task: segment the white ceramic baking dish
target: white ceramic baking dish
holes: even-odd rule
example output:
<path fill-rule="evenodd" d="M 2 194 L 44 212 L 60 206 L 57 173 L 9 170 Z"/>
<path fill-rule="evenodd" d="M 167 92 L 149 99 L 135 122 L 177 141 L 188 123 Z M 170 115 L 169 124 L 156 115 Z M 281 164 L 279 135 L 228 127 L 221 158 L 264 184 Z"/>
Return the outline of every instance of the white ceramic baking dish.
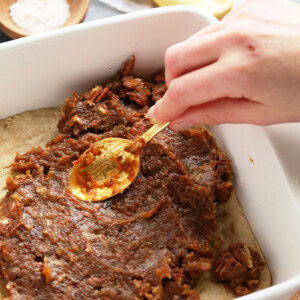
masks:
<path fill-rule="evenodd" d="M 6 43 L 0 45 L 0 118 L 43 107 L 53 107 L 62 103 L 64 97 L 70 96 L 73 90 L 82 91 L 92 87 L 100 81 L 113 75 L 124 61 L 132 54 L 136 55 L 137 61 L 135 72 L 141 75 L 149 75 L 163 66 L 164 53 L 167 47 L 186 38 L 210 23 L 217 22 L 215 18 L 195 9 L 187 7 L 171 7 L 145 11 L 82 24 Z M 236 186 L 239 199 L 270 266 L 273 278 L 274 286 L 241 298 L 245 299 L 265 299 L 280 300 L 287 299 L 300 289 L 300 164 L 299 156 L 300 150 L 300 129 L 298 124 L 269 127 L 265 128 L 245 125 L 232 125 L 218 126 L 210 128 L 233 161 L 236 178 Z"/>

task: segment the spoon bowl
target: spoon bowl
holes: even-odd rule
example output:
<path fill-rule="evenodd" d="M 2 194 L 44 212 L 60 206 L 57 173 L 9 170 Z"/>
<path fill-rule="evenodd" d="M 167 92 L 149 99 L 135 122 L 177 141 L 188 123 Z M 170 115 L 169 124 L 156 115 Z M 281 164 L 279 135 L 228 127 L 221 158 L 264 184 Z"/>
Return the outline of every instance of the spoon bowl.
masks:
<path fill-rule="evenodd" d="M 75 163 L 70 175 L 68 184 L 72 194 L 81 200 L 86 201 L 102 201 L 122 192 L 135 180 L 140 168 L 140 154 L 146 143 L 166 127 L 170 123 L 155 124 L 141 136 L 131 140 L 119 138 L 107 138 L 93 144 L 86 150 Z"/>
<path fill-rule="evenodd" d="M 16 2 L 16 0 L 0 0 L 0 29 L 8 36 L 13 39 L 19 38 L 31 35 L 31 33 L 25 31 L 17 26 L 13 21 L 10 16 L 10 9 L 9 9 L 12 4 Z M 70 15 L 63 27 L 76 24 L 81 23 L 85 16 L 87 12 L 89 6 L 90 0 L 67 0 L 70 7 Z"/>
<path fill-rule="evenodd" d="M 140 156 L 129 151 L 138 144 L 134 141 L 118 138 L 107 138 L 94 144 L 80 156 L 79 160 L 75 161 L 69 180 L 69 187 L 74 195 L 84 201 L 102 201 L 124 191 L 132 182 L 138 174 L 140 165 Z"/>

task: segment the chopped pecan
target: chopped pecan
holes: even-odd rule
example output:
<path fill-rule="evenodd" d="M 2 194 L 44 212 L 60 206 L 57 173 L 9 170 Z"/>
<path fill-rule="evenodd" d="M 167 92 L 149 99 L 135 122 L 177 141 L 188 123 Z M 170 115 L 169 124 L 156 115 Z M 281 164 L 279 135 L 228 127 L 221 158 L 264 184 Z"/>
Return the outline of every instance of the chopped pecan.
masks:
<path fill-rule="evenodd" d="M 165 84 L 160 84 L 162 85 L 157 85 L 153 87 L 152 92 L 152 100 L 156 102 L 160 100 L 164 95 L 167 90 L 167 85 Z"/>
<path fill-rule="evenodd" d="M 165 75 L 163 71 L 161 71 L 154 76 L 154 81 L 156 82 L 160 82 L 164 83 L 165 81 Z"/>
<path fill-rule="evenodd" d="M 147 100 L 147 96 L 144 94 L 137 92 L 128 92 L 127 94 L 132 101 L 140 105 L 146 105 Z"/>
<path fill-rule="evenodd" d="M 260 274 L 265 265 L 261 259 L 259 254 L 246 245 L 244 244 L 235 244 L 230 246 L 224 254 L 214 262 L 213 267 L 213 273 L 216 279 L 224 282 L 228 283 L 234 291 L 237 296 L 240 296 L 248 294 L 254 291 L 257 287 L 259 283 L 260 279 Z"/>
<path fill-rule="evenodd" d="M 48 263 L 48 258 L 46 257 L 44 257 L 43 262 L 42 273 L 45 278 L 46 282 L 47 283 L 51 282 L 53 278 L 52 279 L 51 272 L 51 268 Z"/>
<path fill-rule="evenodd" d="M 103 87 L 101 86 L 97 86 L 91 90 L 89 96 L 89 101 L 90 99 L 93 103 L 101 93 L 103 89 Z"/>
<path fill-rule="evenodd" d="M 121 71 L 121 75 L 122 77 L 127 76 L 131 74 L 134 66 L 135 61 L 135 57 L 133 54 L 130 59 L 122 66 Z"/>
<path fill-rule="evenodd" d="M 95 101 L 95 103 L 97 103 L 104 99 L 107 94 L 108 94 L 109 90 L 109 89 L 110 88 L 106 87 L 101 91 L 100 95 L 98 95 Z"/>
<path fill-rule="evenodd" d="M 124 86 L 126 89 L 126 93 L 129 97 L 129 99 L 135 102 L 140 105 L 144 106 L 147 104 L 147 100 L 151 93 L 148 84 L 140 78 L 138 78 L 131 76 L 126 76 L 122 78 L 122 82 Z"/>

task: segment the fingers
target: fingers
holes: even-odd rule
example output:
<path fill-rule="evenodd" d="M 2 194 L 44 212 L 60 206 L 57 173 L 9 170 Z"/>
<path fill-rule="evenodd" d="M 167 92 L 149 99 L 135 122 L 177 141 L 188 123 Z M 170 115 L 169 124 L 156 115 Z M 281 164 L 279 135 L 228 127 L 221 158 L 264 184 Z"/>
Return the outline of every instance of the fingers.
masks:
<path fill-rule="evenodd" d="M 190 108 L 180 116 L 172 121 L 169 126 L 172 130 L 177 131 L 185 129 L 193 126 L 202 125 L 234 124 L 244 124 L 267 125 L 290 122 L 299 122 L 300 118 L 296 113 L 292 111 L 279 109 L 272 106 L 267 106 L 261 103 L 252 101 L 245 99 L 236 99 L 227 98 L 223 99 L 220 99 Z"/>
<path fill-rule="evenodd" d="M 240 98 L 244 96 L 239 93 L 240 89 L 239 76 L 237 76 L 235 71 L 230 70 L 230 67 L 226 64 L 217 62 L 206 67 L 184 75 L 171 81 L 171 82 L 167 91 L 163 98 L 159 101 L 149 110 L 148 115 L 150 119 L 153 123 L 161 123 L 171 121 L 186 111 L 190 107 L 202 104 L 206 102 L 221 98 L 229 97 L 232 98 Z"/>
<path fill-rule="evenodd" d="M 274 118 L 273 113 L 268 112 L 267 108 L 262 104 L 244 99 L 236 99 L 226 98 L 224 99 L 220 99 L 200 105 L 191 108 L 175 119 L 169 125 L 172 130 L 177 131 L 198 125 L 214 125 L 226 123 L 248 123 L 260 125 L 266 125 L 271 123 Z"/>
<path fill-rule="evenodd" d="M 171 80 L 180 76 L 186 73 L 191 72 L 197 69 L 208 65 L 218 60 L 221 53 L 222 45 L 222 39 L 221 34 L 218 30 L 217 32 L 193 39 L 189 39 L 181 43 L 175 45 L 169 48 L 166 52 L 165 59 L 166 77 L 166 81 L 169 86 Z"/>

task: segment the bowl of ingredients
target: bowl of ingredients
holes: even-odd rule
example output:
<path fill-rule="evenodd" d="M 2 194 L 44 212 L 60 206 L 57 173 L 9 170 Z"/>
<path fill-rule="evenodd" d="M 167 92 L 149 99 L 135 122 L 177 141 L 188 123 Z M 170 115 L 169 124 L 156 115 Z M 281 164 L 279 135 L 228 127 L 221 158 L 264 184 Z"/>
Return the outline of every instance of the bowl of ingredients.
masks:
<path fill-rule="evenodd" d="M 0 28 L 5 34 L 14 39 L 62 27 L 81 23 L 87 12 L 89 5 L 89 0 L 24 0 L 3 0 L 0 4 Z"/>
<path fill-rule="evenodd" d="M 1 92 L 0 131 L 0 269 L 3 291 L 1 295 L 7 295 L 14 299 L 49 299 L 53 298 L 68 299 L 230 299 L 241 297 L 246 300 L 287 299 L 297 292 L 300 282 L 298 253 L 300 252 L 299 195 L 297 187 L 299 164 L 297 159 L 300 147 L 299 143 L 289 147 L 288 153 L 282 148 L 300 133 L 299 124 L 266 128 L 242 125 L 213 126 L 208 128 L 195 128 L 176 133 L 167 127 L 138 149 L 139 159 L 138 172 L 128 188 L 101 202 L 96 194 L 83 200 L 69 187 L 73 168 L 79 166 L 81 189 L 88 193 L 98 179 L 90 177 L 89 167 L 99 158 L 97 143 L 110 138 L 133 140 L 142 136 L 151 126 L 147 116 L 148 108 L 161 98 L 167 89 L 163 71 L 164 53 L 168 47 L 187 38 L 202 28 L 217 21 L 214 17 L 194 8 L 177 6 L 150 10 L 91 22 L 5 43 L 0 46 L 0 88 Z M 130 166 L 122 163 L 122 155 L 117 154 L 113 161 L 120 169 L 130 173 Z M 170 31 L 169 24 L 176 24 L 176 30 Z M 106 187 L 111 187 L 111 182 L 105 182 Z"/>
<path fill-rule="evenodd" d="M 204 0 L 153 0 L 153 1 L 156 5 L 160 6 L 185 5 L 192 5 L 203 10 L 204 10 L 213 15 L 220 20 L 228 13 L 230 12 L 234 5 L 234 0 L 208 0 L 210 1 Z"/>

